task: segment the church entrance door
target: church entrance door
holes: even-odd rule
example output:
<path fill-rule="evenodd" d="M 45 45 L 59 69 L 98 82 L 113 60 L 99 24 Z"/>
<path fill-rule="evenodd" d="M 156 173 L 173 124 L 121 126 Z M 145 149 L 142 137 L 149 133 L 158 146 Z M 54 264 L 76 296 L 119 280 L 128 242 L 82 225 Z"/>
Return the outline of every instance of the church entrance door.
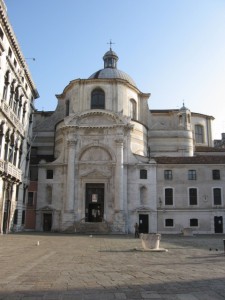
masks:
<path fill-rule="evenodd" d="M 104 184 L 100 183 L 87 183 L 86 186 L 86 199 L 85 214 L 85 218 L 86 222 L 101 222 L 103 221 L 104 209 Z"/>

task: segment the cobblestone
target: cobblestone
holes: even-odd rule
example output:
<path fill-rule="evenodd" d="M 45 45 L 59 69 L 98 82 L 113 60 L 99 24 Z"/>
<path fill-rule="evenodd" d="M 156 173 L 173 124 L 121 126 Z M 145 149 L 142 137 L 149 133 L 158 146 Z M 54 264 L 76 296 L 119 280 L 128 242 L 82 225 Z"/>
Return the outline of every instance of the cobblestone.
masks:
<path fill-rule="evenodd" d="M 218 300 L 225 299 L 225 257 L 223 245 L 224 235 L 196 235 L 192 237 L 186 237 L 175 235 L 163 235 L 161 240 L 160 247 L 168 249 L 168 252 L 149 252 L 143 251 L 140 240 L 130 235 L 95 235 L 91 236 L 36 233 L 15 233 L 17 234 L 0 235 L 0 300 L 54 300 L 119 300 L 150 299 L 173 300 Z"/>

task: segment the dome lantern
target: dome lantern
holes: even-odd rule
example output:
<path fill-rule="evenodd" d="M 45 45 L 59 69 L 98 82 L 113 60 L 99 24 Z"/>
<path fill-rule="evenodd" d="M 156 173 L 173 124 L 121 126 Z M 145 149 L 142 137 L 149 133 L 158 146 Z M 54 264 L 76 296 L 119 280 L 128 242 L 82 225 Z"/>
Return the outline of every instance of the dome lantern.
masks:
<path fill-rule="evenodd" d="M 103 58 L 104 62 L 104 68 L 115 68 L 116 70 L 117 66 L 118 57 L 117 55 L 114 51 L 113 52 L 110 46 L 110 50 L 107 52 L 105 54 Z"/>

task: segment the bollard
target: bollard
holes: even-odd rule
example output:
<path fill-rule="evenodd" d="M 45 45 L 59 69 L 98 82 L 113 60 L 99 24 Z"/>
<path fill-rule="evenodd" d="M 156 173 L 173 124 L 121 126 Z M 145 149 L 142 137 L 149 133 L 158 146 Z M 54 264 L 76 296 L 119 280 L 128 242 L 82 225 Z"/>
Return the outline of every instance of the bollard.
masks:
<path fill-rule="evenodd" d="M 225 239 L 223 239 L 224 249 L 224 255 L 225 253 Z"/>

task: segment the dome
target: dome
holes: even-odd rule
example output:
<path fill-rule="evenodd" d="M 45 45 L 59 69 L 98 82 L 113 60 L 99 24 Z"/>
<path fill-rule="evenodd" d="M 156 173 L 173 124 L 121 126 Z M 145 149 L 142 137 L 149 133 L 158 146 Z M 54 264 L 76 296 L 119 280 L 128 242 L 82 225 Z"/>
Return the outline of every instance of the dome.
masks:
<path fill-rule="evenodd" d="M 117 69 L 105 68 L 106 69 L 102 69 L 96 72 L 89 77 L 89 79 L 100 79 L 104 78 L 109 79 L 115 78 L 122 79 L 127 81 L 132 85 L 136 87 L 136 85 L 134 81 L 129 75 L 122 71 Z"/>
<path fill-rule="evenodd" d="M 110 50 L 106 52 L 104 56 L 103 55 L 104 65 L 104 69 L 101 69 L 91 75 L 88 79 L 120 79 L 125 80 L 131 84 L 132 85 L 136 87 L 136 83 L 134 81 L 129 75 L 122 71 L 118 69 L 117 68 L 117 62 L 119 58 L 118 57 L 116 53 L 110 48 Z"/>

